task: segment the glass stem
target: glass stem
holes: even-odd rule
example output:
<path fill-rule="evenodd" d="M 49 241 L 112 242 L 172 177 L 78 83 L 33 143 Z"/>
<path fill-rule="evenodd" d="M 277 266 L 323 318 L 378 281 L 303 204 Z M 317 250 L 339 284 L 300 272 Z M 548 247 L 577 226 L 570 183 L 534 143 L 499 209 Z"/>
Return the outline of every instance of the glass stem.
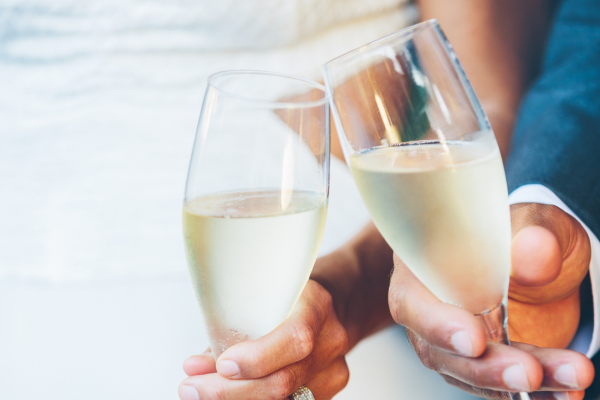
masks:
<path fill-rule="evenodd" d="M 510 345 L 510 342 L 508 334 L 507 313 L 506 301 L 504 301 L 494 308 L 486 312 L 476 315 L 483 323 L 489 340 L 495 343 Z M 504 398 L 508 400 L 531 400 L 528 394 L 524 392 L 518 393 L 511 393 L 507 392 Z"/>

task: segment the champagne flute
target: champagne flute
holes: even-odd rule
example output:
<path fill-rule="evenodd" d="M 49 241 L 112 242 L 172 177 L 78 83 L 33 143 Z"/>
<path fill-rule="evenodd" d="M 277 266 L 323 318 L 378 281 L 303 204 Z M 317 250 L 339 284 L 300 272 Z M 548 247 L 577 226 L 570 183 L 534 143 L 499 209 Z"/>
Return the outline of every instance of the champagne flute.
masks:
<path fill-rule="evenodd" d="M 490 124 L 455 54 L 436 21 L 431 20 L 400 31 L 359 48 L 329 62 L 323 67 L 326 85 L 332 96 L 332 109 L 345 157 L 363 200 L 375 224 L 387 242 L 425 286 L 441 300 L 467 309 L 482 319 L 490 341 L 509 344 L 506 309 L 510 268 L 511 230 L 507 188 L 501 156 Z M 527 393 L 519 393 L 514 398 L 529 399 Z"/>
<path fill-rule="evenodd" d="M 256 71 L 227 71 L 212 75 L 209 79 L 197 130 L 190 163 L 183 207 L 183 228 L 186 254 L 192 283 L 210 338 L 210 346 L 216 360 L 228 347 L 244 340 L 254 340 L 270 332 L 286 319 L 308 280 L 320 246 L 326 219 L 329 183 L 329 100 L 322 85 L 289 75 Z"/>

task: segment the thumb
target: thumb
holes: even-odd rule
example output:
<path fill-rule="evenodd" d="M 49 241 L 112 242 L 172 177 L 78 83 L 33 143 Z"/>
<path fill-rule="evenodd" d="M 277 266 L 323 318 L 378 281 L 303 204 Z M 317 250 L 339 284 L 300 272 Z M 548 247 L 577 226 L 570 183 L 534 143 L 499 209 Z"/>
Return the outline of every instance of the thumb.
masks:
<path fill-rule="evenodd" d="M 568 297 L 577 289 L 588 271 L 591 254 L 589 239 L 585 230 L 577 220 L 555 206 L 533 203 L 524 203 L 511 206 L 511 218 L 513 239 L 511 253 L 512 260 L 511 283 L 511 298 L 521 301 L 540 304 L 559 300 Z"/>
<path fill-rule="evenodd" d="M 562 266 L 562 252 L 558 237 L 550 230 L 542 226 L 536 225 L 528 225 L 513 235 L 511 250 L 512 265 L 511 278 L 513 282 L 525 287 L 538 287 L 547 285 L 557 279 L 560 274 Z"/>

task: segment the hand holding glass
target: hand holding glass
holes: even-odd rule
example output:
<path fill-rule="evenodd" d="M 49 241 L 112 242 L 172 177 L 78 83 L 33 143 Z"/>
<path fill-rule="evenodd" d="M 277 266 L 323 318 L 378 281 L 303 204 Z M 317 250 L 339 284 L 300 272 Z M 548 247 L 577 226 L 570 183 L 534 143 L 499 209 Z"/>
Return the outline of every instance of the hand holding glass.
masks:
<path fill-rule="evenodd" d="M 510 268 L 511 231 L 507 189 L 500 152 L 488 121 L 452 49 L 436 21 L 428 21 L 376 41 L 331 61 L 324 66 L 325 81 L 332 96 L 334 117 L 346 159 L 362 197 L 375 224 L 390 246 L 427 288 L 441 300 L 467 309 L 482 318 L 490 340 L 507 344 L 506 307 Z M 523 399 L 529 398 L 526 393 L 516 395 Z"/>

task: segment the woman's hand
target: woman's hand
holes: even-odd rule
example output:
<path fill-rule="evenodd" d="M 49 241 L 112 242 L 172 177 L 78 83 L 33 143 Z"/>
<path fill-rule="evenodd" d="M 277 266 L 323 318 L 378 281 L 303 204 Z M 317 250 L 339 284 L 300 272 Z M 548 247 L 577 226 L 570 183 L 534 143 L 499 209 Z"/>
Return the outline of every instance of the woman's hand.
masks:
<path fill-rule="evenodd" d="M 284 400 L 304 383 L 318 400 L 330 399 L 345 387 L 350 377 L 345 358 L 348 346 L 347 332 L 340 322 L 334 309 L 331 294 L 316 282 L 310 279 L 289 318 L 273 331 L 260 339 L 239 343 L 226 350 L 215 362 L 210 350 L 201 355 L 190 357 L 184 364 L 184 370 L 189 377 L 182 382 L 179 389 L 179 395 L 182 400 L 233 400 L 237 399 L 250 400 Z"/>
<path fill-rule="evenodd" d="M 470 313 L 460 308 L 442 303 L 417 279 L 397 256 L 389 294 L 390 307 L 395 321 L 407 327 L 410 340 L 417 354 L 425 366 L 438 372 L 450 383 L 479 396 L 490 398 L 501 398 L 501 391 L 535 392 L 532 399 L 582 399 L 586 388 L 591 384 L 594 376 L 593 364 L 584 356 L 574 351 L 558 349 L 566 347 L 572 339 L 578 326 L 580 310 L 579 287 L 589 268 L 591 250 L 587 234 L 579 222 L 554 206 L 535 204 L 518 204 L 511 207 L 513 234 L 511 283 L 509 293 L 509 334 L 515 341 L 511 347 L 499 344 L 487 343 L 482 323 Z"/>

